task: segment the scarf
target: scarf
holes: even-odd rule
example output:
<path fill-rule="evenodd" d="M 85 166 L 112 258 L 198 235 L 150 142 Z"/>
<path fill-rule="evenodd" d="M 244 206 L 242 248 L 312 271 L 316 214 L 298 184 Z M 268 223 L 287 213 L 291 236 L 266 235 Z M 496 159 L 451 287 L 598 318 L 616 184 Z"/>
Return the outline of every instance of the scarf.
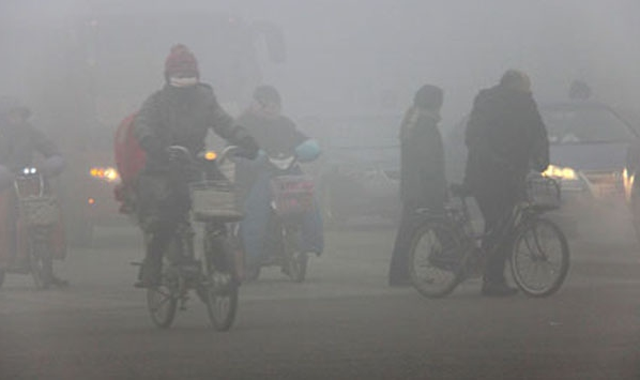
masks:
<path fill-rule="evenodd" d="M 169 80 L 169 84 L 174 87 L 183 88 L 188 87 L 195 86 L 199 81 L 197 77 L 184 78 L 170 77 Z"/>

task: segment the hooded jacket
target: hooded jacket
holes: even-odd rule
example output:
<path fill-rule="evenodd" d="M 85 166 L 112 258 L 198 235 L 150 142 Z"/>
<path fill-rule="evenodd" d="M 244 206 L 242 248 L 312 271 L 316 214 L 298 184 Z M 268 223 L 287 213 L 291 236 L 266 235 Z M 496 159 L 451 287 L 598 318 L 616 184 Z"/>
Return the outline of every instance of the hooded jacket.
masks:
<path fill-rule="evenodd" d="M 503 186 L 517 186 L 526 176 L 534 162 L 534 169 L 542 171 L 548 166 L 548 149 L 547 132 L 531 93 L 510 89 L 499 85 L 482 91 L 476 97 L 466 130 L 465 140 L 468 150 L 468 157 L 466 169 L 466 183 L 475 191 L 481 191 Z"/>
<path fill-rule="evenodd" d="M 14 172 L 23 168 L 31 165 L 37 151 L 46 158 L 54 156 L 61 156 L 54 142 L 48 138 L 45 134 L 35 128 L 29 123 L 26 122 L 18 125 L 12 125 L 8 123 L 3 123 L 0 127 L 0 164 L 8 168 Z"/>
<path fill-rule="evenodd" d="M 441 208 L 446 198 L 446 186 L 443 145 L 441 135 L 437 125 L 440 120 L 438 112 L 414 106 L 406 112 L 400 131 L 401 153 L 400 196 L 404 204 L 412 204 L 419 207 Z"/>

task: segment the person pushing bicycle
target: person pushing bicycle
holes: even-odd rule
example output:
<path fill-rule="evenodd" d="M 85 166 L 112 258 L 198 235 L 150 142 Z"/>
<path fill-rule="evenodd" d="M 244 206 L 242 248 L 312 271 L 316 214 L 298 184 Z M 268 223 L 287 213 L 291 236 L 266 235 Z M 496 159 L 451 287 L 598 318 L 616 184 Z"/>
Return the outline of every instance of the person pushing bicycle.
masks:
<path fill-rule="evenodd" d="M 465 140 L 468 152 L 465 174 L 465 186 L 469 189 L 476 200 L 485 222 L 485 237 L 482 242 L 483 248 L 489 253 L 483 279 L 482 294 L 489 296 L 507 296 L 515 294 L 518 290 L 508 286 L 504 274 L 505 261 L 508 254 L 508 246 L 503 242 L 498 248 L 501 221 L 510 213 L 523 194 L 527 174 L 533 169 L 541 173 L 549 166 L 549 150 L 546 128 L 538 111 L 536 103 L 532 96 L 530 79 L 524 72 L 509 69 L 502 77 L 499 84 L 493 87 L 481 90 L 475 99 L 466 129 Z"/>

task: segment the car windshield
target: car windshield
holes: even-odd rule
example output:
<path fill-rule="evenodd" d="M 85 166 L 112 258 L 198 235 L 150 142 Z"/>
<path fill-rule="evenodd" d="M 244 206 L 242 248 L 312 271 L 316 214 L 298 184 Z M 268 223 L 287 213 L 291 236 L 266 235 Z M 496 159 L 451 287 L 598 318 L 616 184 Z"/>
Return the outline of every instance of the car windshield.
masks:
<path fill-rule="evenodd" d="M 604 107 L 588 107 L 545 107 L 541 108 L 541 115 L 546 125 L 550 143 L 555 144 L 605 143 L 622 142 L 634 137 L 633 133 L 630 129 L 616 114 Z"/>

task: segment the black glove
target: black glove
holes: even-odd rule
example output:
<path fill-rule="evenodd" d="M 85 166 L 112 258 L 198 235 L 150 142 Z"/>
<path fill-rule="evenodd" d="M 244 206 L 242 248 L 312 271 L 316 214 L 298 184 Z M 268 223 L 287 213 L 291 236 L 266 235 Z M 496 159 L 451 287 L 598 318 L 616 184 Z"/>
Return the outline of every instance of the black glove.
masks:
<path fill-rule="evenodd" d="M 239 153 L 240 156 L 253 160 L 257 157 L 260 148 L 255 140 L 252 136 L 248 135 L 239 140 L 238 145 L 241 150 Z"/>

